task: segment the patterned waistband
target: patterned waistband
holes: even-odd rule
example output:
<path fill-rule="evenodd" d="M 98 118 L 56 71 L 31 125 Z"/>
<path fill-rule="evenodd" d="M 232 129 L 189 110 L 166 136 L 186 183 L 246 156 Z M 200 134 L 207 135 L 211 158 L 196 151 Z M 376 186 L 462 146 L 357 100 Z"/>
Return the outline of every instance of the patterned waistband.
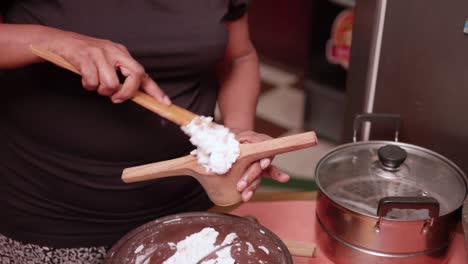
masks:
<path fill-rule="evenodd" d="M 33 264 L 55 264 L 59 263 L 64 264 L 102 264 L 107 251 L 107 247 L 93 247 L 71 248 L 57 248 L 47 247 L 31 244 L 25 244 L 4 236 L 0 234 L 0 264 L 26 264 L 24 263 Z"/>

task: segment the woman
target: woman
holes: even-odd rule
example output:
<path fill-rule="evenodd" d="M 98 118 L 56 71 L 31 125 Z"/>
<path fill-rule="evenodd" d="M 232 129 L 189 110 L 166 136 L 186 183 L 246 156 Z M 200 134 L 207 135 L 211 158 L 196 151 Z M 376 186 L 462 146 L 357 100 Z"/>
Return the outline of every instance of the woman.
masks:
<path fill-rule="evenodd" d="M 200 185 L 190 177 L 179 177 L 135 184 L 124 184 L 120 179 L 122 168 L 179 157 L 186 154 L 193 148 L 180 128 L 128 101 L 139 88 L 165 104 L 174 103 L 201 115 L 212 116 L 217 100 L 226 126 L 236 133 L 241 142 L 265 141 L 267 136 L 252 132 L 259 87 L 258 60 L 249 38 L 246 10 L 248 0 L 188 0 L 174 1 L 152 0 L 104 0 L 98 1 L 18 0 L 2 2 L 1 10 L 4 24 L 0 24 L 0 82 L 4 100 L 0 107 L 0 213 L 0 257 L 4 263 L 53 263 L 58 260 L 73 263 L 100 263 L 108 247 L 130 230 L 146 222 L 168 214 L 206 209 L 212 206 Z M 245 202 L 251 198 L 263 174 L 285 183 L 290 177 L 269 164 L 270 160 L 266 159 L 252 164 L 237 185 Z M 49 50 L 62 56 L 81 72 L 82 78 L 41 60 L 29 51 L 30 45 Z M 115 70 L 122 72 L 124 80 L 120 82 Z"/>

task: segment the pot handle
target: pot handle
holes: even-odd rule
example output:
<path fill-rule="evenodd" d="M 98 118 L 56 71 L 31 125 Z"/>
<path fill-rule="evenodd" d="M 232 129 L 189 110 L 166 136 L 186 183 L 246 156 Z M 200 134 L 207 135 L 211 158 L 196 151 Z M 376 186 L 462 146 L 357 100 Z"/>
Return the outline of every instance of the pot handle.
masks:
<path fill-rule="evenodd" d="M 431 197 L 393 197 L 391 196 L 380 199 L 378 206 L 377 215 L 380 217 L 384 217 L 393 209 L 427 209 L 431 218 L 439 217 L 440 208 L 440 204 L 435 198 Z"/>
<path fill-rule="evenodd" d="M 382 121 L 393 122 L 395 127 L 395 142 L 398 142 L 398 139 L 401 122 L 401 118 L 400 115 L 396 114 L 392 114 L 372 113 L 364 113 L 360 114 L 357 114 L 354 119 L 353 128 L 353 142 L 357 142 L 357 134 L 362 122 L 369 122 Z"/>

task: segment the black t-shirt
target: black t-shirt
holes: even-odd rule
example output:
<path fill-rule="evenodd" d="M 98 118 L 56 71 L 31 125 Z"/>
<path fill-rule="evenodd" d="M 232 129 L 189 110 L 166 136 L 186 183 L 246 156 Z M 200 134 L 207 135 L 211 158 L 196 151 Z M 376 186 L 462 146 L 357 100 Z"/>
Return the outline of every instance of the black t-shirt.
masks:
<path fill-rule="evenodd" d="M 109 99 L 83 89 L 79 76 L 47 63 L 42 63 L 18 69 L 0 71 L 0 86 L 3 96 L 0 111 L 0 232 L 22 242 L 58 247 L 70 247 L 110 245 L 131 229 L 160 216 L 183 211 L 204 210 L 211 205 L 203 190 L 192 177 L 176 177 L 135 184 L 124 184 L 120 178 L 123 168 L 179 157 L 188 154 L 193 147 L 178 127 L 130 101 L 119 105 L 112 104 Z M 123 43 L 176 104 L 202 115 L 213 115 L 218 87 L 214 70 L 215 63 L 222 57 L 227 41 L 227 32 L 223 22 L 241 17 L 246 10 L 248 0 L 98 0 L 20 0 L 7 2 L 3 0 L 1 8 L 4 23 L 39 24 Z"/>

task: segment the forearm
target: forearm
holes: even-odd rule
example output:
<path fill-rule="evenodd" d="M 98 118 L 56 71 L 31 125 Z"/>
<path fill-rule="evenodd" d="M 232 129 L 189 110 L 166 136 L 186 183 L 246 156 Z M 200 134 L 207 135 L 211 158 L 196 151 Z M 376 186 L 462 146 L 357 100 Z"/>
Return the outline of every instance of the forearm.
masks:
<path fill-rule="evenodd" d="M 243 130 L 253 130 L 257 103 L 260 89 L 258 57 L 253 47 L 247 54 L 231 62 L 224 62 L 220 68 L 221 89 L 218 98 L 218 102 L 225 126 L 236 129 Z"/>
<path fill-rule="evenodd" d="M 30 52 L 29 47 L 32 43 L 41 42 L 50 37 L 49 33 L 52 29 L 37 25 L 27 25 L 5 24 L 0 24 L 0 68 L 15 68 L 42 61 Z"/>

